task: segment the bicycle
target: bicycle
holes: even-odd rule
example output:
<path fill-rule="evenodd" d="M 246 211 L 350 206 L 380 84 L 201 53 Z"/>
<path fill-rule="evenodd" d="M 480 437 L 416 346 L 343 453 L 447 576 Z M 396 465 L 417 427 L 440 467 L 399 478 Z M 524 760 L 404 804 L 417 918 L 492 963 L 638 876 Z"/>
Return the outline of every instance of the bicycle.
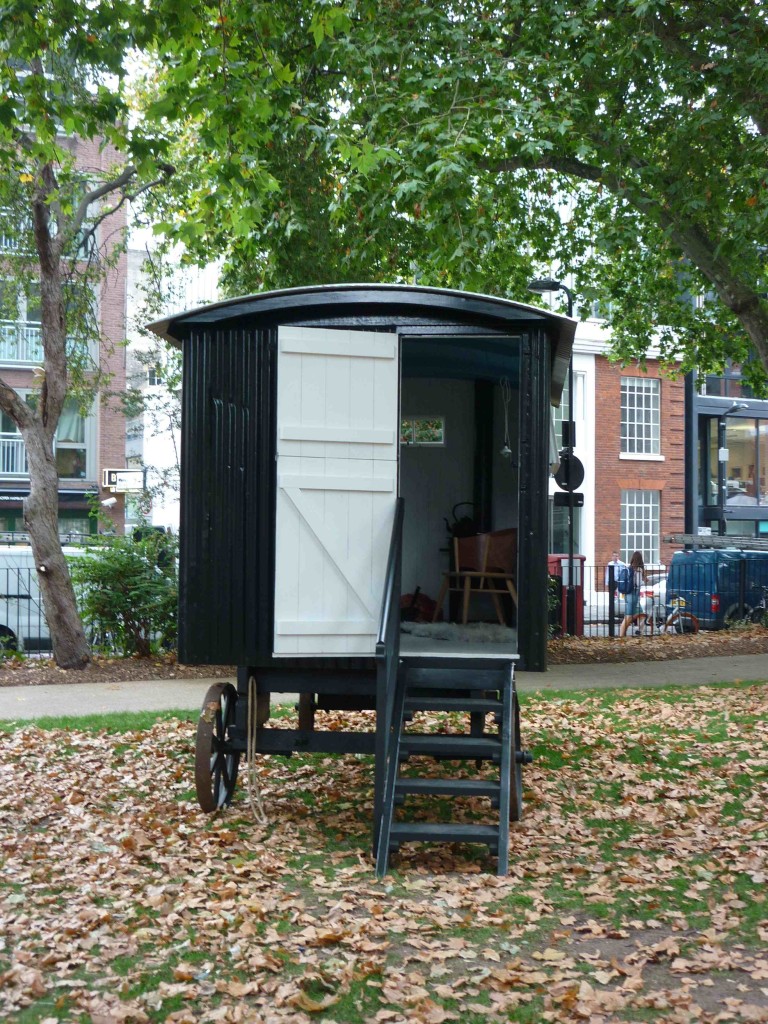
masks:
<path fill-rule="evenodd" d="M 633 616 L 627 629 L 627 635 L 631 630 L 636 634 L 649 631 L 651 636 L 656 632 L 672 635 L 694 634 L 699 632 L 700 626 L 698 618 L 691 612 L 686 609 L 686 602 L 684 598 L 675 597 L 665 606 L 663 612 L 660 604 L 652 603 L 650 612 L 640 612 Z M 671 611 L 665 612 L 668 607 Z"/>
<path fill-rule="evenodd" d="M 768 626 L 768 586 L 760 585 L 755 585 L 761 592 L 761 598 L 759 602 L 753 606 L 749 614 L 750 621 L 754 624 Z"/>

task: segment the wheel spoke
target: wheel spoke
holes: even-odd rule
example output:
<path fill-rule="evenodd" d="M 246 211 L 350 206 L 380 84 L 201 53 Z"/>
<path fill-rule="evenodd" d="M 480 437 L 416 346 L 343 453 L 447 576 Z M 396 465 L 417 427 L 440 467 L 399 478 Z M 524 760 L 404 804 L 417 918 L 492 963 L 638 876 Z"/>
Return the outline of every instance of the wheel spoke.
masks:
<path fill-rule="evenodd" d="M 230 730 L 234 724 L 237 693 L 232 684 L 213 684 L 206 695 L 201 716 L 198 723 L 195 760 L 195 777 L 198 802 L 204 811 L 211 812 L 229 804 L 235 788 L 240 752 L 232 749 Z"/>

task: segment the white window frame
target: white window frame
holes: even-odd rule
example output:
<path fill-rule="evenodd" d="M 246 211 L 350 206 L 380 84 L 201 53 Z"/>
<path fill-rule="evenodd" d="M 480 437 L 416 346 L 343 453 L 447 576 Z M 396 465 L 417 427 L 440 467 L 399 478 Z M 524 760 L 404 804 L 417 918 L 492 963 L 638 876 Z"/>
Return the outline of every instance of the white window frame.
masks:
<path fill-rule="evenodd" d="M 621 376 L 621 457 L 657 460 L 662 460 L 660 436 L 660 406 L 661 390 L 659 378 Z"/>
<path fill-rule="evenodd" d="M 660 526 L 661 492 L 657 490 L 621 489 L 621 548 L 623 560 L 628 562 L 634 551 L 641 551 L 645 565 L 658 564 L 660 560 Z"/>
<path fill-rule="evenodd" d="M 575 400 L 572 416 L 574 423 L 583 423 L 585 419 L 585 402 L 586 374 L 582 371 L 573 371 Z M 562 393 L 560 407 L 553 407 L 553 419 L 556 441 L 559 451 L 562 447 L 562 428 L 563 422 L 568 420 L 568 413 L 570 398 L 568 386 L 568 375 L 565 381 Z M 582 431 L 576 430 L 577 439 L 581 436 Z"/>
<path fill-rule="evenodd" d="M 0 430 L 0 477 L 29 478 L 29 470 L 24 443 L 17 425 L 13 423 L 14 430 Z M 91 480 L 96 478 L 95 460 L 96 454 L 96 417 L 92 408 L 88 415 L 84 417 L 84 438 L 83 442 L 73 441 L 60 441 L 54 437 L 54 452 L 61 450 L 83 450 L 85 454 L 85 465 L 82 475 L 74 476 L 59 475 L 61 480 Z M 23 390 L 19 389 L 18 393 L 23 399 L 40 393 L 33 390 Z M 10 420 L 7 414 L 2 415 Z"/>
<path fill-rule="evenodd" d="M 24 291 L 13 278 L 1 277 L 0 285 L 17 289 L 17 297 L 16 319 L 1 318 L 4 311 L 0 310 L 0 365 L 36 366 L 40 364 L 43 358 L 42 337 L 42 326 L 40 320 L 31 320 L 29 317 L 27 297 Z"/>
<path fill-rule="evenodd" d="M 25 215 L 22 220 L 18 225 L 18 233 L 8 233 L 0 227 L 0 252 L 11 254 L 25 254 L 27 251 L 22 242 L 23 234 L 31 232 L 32 228 L 32 224 L 31 217 Z M 0 223 L 12 219 L 13 215 L 8 207 L 2 207 L 0 210 Z"/>
<path fill-rule="evenodd" d="M 446 429 L 445 416 L 439 415 L 402 415 L 400 421 L 400 444 L 404 447 L 428 447 L 432 448 L 445 447 L 446 443 Z M 442 424 L 441 431 L 441 439 L 437 441 L 414 440 L 416 435 L 415 428 L 415 424 L 419 422 L 428 422 L 430 421 L 438 421 Z M 406 423 L 410 425 L 411 436 L 411 440 L 404 440 L 404 428 Z"/>

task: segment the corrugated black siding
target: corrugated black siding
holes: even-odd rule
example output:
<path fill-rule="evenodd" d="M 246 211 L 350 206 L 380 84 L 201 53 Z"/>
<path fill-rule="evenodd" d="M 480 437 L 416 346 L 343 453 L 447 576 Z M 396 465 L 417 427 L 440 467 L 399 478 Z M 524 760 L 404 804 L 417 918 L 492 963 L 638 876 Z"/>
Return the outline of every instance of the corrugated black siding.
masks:
<path fill-rule="evenodd" d="M 523 338 L 520 378 L 519 434 L 520 438 L 518 583 L 520 597 L 518 616 L 518 650 L 522 668 L 531 671 L 546 671 L 548 600 L 547 548 L 548 544 L 548 484 L 550 361 L 551 343 L 545 331 L 535 330 Z"/>
<path fill-rule="evenodd" d="M 271 332 L 243 329 L 193 332 L 183 343 L 184 356 L 180 557 L 179 658 L 184 663 L 215 664 L 244 664 L 255 657 L 265 636 L 271 633 L 272 588 L 266 584 L 271 575 L 274 465 L 271 431 Z"/>

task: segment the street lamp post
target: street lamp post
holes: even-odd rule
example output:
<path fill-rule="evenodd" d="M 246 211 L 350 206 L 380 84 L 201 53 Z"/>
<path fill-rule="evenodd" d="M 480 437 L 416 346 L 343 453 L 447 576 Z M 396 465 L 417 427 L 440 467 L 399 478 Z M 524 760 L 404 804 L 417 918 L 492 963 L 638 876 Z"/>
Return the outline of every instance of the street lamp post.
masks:
<path fill-rule="evenodd" d="M 563 438 L 563 447 L 566 458 L 566 485 L 568 497 L 568 581 L 566 592 L 566 630 L 569 635 L 576 635 L 576 591 L 574 579 L 574 491 L 571 474 L 574 463 L 575 425 L 573 417 L 574 399 L 573 370 L 573 356 L 571 355 L 568 368 L 569 405 L 567 427 L 567 438 Z M 557 291 L 561 291 L 565 294 L 567 302 L 567 316 L 573 317 L 573 295 L 570 289 L 561 282 L 550 278 L 530 280 L 528 287 L 530 291 L 541 294 Z"/>
<path fill-rule="evenodd" d="M 727 418 L 737 412 L 749 408 L 747 403 L 734 401 L 729 409 L 725 410 L 718 418 L 718 465 L 717 478 L 718 500 L 718 535 L 722 536 L 726 534 L 727 474 L 728 450 L 726 446 L 726 440 Z"/>

